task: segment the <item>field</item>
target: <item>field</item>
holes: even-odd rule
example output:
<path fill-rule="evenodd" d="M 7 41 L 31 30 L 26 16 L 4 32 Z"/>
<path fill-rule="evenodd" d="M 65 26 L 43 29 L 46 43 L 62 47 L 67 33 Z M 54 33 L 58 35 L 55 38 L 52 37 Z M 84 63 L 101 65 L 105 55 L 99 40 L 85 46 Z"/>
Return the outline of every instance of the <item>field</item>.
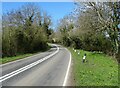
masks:
<path fill-rule="evenodd" d="M 71 48 L 68 49 L 71 51 L 73 60 L 73 74 L 76 87 L 77 86 L 118 86 L 118 65 L 117 61 L 113 58 L 102 53 L 94 52 L 90 52 L 81 50 L 77 50 L 76 52 Z M 86 57 L 86 62 L 84 63 L 83 64 L 82 59 L 85 53 L 87 54 Z M 77 53 L 80 52 L 80 54 Z"/>

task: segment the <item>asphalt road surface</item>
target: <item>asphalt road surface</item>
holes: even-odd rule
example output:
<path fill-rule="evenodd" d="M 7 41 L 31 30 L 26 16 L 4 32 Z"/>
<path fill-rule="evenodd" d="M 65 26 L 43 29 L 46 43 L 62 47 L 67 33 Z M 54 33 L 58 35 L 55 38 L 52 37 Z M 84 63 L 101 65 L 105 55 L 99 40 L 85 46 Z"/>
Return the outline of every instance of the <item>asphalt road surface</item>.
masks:
<path fill-rule="evenodd" d="M 2 77 L 0 77 L 0 83 L 2 83 L 2 86 L 65 86 L 67 85 L 67 81 L 70 67 L 71 59 L 71 55 L 69 51 L 65 48 L 61 46 L 57 45 L 53 45 L 53 47 L 49 50 L 45 52 L 40 53 L 26 58 L 24 59 L 12 62 L 9 63 L 1 66 L 0 67 L 2 70 Z"/>

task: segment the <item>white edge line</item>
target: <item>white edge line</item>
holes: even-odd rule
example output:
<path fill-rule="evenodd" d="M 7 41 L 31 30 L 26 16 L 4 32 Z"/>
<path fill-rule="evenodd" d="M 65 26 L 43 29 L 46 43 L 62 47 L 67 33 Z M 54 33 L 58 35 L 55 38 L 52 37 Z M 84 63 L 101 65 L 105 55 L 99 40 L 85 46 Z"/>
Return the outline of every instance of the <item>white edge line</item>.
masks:
<path fill-rule="evenodd" d="M 71 52 L 67 49 L 65 49 L 69 52 L 70 56 L 69 62 L 68 66 L 65 77 L 63 84 L 63 86 L 66 86 L 67 81 L 68 77 L 71 64 Z"/>
<path fill-rule="evenodd" d="M 53 56 L 59 52 L 59 47 L 55 46 L 57 47 L 57 50 L 53 53 L 37 61 L 30 64 L 19 69 L 5 75 L 1 77 L 0 78 L 0 82 L 5 81 L 5 80 L 10 78 L 20 73 L 33 67 L 34 66 L 35 66 L 40 63 L 48 59 Z"/>

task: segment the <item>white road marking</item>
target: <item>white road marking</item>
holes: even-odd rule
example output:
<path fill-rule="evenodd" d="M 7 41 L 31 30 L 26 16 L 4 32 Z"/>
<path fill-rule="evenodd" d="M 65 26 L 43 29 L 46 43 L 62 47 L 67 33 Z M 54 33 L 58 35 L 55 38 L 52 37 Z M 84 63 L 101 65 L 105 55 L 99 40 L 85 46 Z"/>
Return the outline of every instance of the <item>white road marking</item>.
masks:
<path fill-rule="evenodd" d="M 66 86 L 67 81 L 70 68 L 71 64 L 71 52 L 67 49 L 65 49 L 69 52 L 70 56 L 69 62 L 68 66 L 65 77 L 63 84 L 63 86 Z"/>
<path fill-rule="evenodd" d="M 19 69 L 5 75 L 1 77 L 0 78 L 0 82 L 4 81 L 22 72 L 31 68 L 44 61 L 48 59 L 53 56 L 59 52 L 59 47 L 55 46 L 57 47 L 57 50 L 53 53 L 37 61 L 30 64 Z"/>
<path fill-rule="evenodd" d="M 17 60 L 10 62 L 0 65 L 0 68 L 2 68 L 2 66 L 7 66 L 5 65 L 13 64 L 17 62 L 22 61 L 26 59 L 34 58 L 34 57 L 38 56 L 39 53 L 28 57 L 25 57 L 27 58 Z M 55 47 L 55 44 L 48 44 L 50 45 L 54 45 Z"/>

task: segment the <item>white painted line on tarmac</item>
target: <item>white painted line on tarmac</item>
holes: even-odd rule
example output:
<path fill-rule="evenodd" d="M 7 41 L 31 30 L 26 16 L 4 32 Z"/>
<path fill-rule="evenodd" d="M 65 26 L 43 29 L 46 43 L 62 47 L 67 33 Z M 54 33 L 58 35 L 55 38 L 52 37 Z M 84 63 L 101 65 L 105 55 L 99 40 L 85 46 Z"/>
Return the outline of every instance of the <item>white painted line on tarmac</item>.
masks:
<path fill-rule="evenodd" d="M 63 86 L 66 86 L 68 77 L 71 64 L 71 54 L 69 50 L 67 49 L 65 49 L 69 52 L 70 56 L 69 62 L 68 66 L 65 77 L 63 84 Z"/>
<path fill-rule="evenodd" d="M 37 65 L 38 64 L 39 64 L 53 56 L 59 52 L 59 47 L 55 46 L 57 47 L 57 50 L 53 53 L 37 61 L 30 64 L 19 69 L 5 75 L 1 77 L 0 78 L 0 82 L 2 82 L 18 74 L 31 68 Z"/>

